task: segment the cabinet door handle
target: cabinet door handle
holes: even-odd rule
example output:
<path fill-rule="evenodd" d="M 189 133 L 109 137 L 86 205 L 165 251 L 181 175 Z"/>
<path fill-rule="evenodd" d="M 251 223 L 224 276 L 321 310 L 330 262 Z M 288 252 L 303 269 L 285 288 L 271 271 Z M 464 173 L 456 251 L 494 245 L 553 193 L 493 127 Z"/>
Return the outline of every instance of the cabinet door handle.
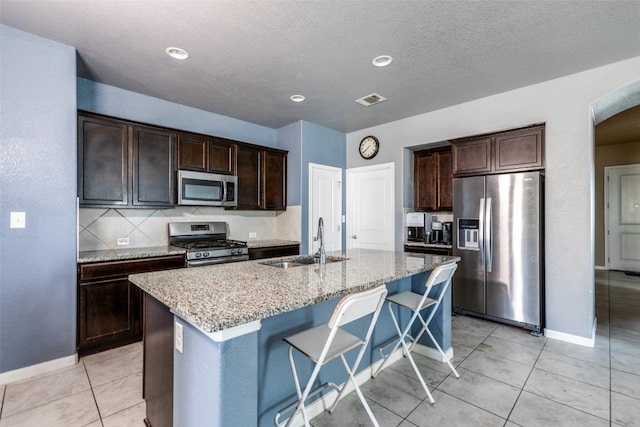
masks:
<path fill-rule="evenodd" d="M 357 235 L 352 235 L 352 239 L 357 239 Z"/>

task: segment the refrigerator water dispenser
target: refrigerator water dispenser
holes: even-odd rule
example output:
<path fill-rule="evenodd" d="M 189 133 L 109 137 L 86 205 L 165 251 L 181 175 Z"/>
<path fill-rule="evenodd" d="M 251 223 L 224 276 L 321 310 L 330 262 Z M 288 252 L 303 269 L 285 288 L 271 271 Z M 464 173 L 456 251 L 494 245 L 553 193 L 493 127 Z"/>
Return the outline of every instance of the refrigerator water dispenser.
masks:
<path fill-rule="evenodd" d="M 465 250 L 479 250 L 479 219 L 468 219 L 458 218 L 458 248 Z"/>

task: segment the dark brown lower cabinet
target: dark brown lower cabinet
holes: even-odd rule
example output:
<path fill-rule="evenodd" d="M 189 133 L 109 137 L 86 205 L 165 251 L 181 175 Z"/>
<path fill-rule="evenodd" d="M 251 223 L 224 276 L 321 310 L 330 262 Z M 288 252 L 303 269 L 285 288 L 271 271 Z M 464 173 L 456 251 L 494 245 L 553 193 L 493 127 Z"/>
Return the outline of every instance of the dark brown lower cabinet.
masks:
<path fill-rule="evenodd" d="M 78 264 L 78 301 L 77 324 L 77 349 L 80 357 L 142 340 L 142 298 L 140 289 L 128 281 L 129 274 L 180 268 L 185 266 L 184 255 L 170 256 L 121 261 Z"/>
<path fill-rule="evenodd" d="M 173 330 L 174 318 L 168 307 L 144 292 L 144 341 L 143 394 L 146 404 L 146 425 L 154 427 L 169 427 L 173 425 Z"/>

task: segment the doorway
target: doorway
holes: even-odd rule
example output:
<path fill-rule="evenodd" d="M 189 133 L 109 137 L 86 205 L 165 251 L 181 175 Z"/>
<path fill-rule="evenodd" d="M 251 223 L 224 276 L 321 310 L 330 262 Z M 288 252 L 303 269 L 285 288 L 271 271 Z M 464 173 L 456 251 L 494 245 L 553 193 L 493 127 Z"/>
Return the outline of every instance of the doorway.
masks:
<path fill-rule="evenodd" d="M 605 167 L 605 214 L 606 236 L 605 244 L 607 257 L 608 269 L 615 270 L 640 272 L 640 164 L 634 165 Z"/>
<path fill-rule="evenodd" d="M 377 165 L 347 169 L 347 249 L 355 249 L 359 248 L 385 250 L 393 251 L 395 246 L 394 215 L 394 163 L 388 163 Z"/>
<path fill-rule="evenodd" d="M 308 236 L 310 254 L 316 253 L 319 248 L 318 231 L 319 218 L 323 218 L 324 228 L 323 242 L 326 251 L 342 251 L 342 169 L 325 165 L 309 163 L 309 219 Z"/>

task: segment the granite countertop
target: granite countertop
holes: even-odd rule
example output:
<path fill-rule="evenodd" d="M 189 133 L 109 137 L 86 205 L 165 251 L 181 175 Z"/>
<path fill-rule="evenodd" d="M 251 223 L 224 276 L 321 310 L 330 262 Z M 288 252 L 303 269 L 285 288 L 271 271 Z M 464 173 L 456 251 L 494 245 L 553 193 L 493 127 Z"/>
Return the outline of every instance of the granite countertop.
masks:
<path fill-rule="evenodd" d="M 403 244 L 407 246 L 424 247 L 440 248 L 447 249 L 452 249 L 452 245 L 449 245 L 437 243 L 431 243 L 415 242 L 407 241 Z"/>
<path fill-rule="evenodd" d="M 281 246 L 298 245 L 301 243 L 298 241 L 286 240 L 272 239 L 267 240 L 251 240 L 247 241 L 247 245 L 249 249 L 255 248 L 274 247 Z"/>
<path fill-rule="evenodd" d="M 329 263 L 323 268 L 316 264 L 283 269 L 262 264 L 277 259 L 251 261 L 130 275 L 130 281 L 167 306 L 177 315 L 208 333 L 214 332 L 266 318 L 345 295 L 353 291 L 365 289 L 433 269 L 436 265 L 454 260 L 459 261 L 459 257 L 358 249 L 347 252 L 347 261 Z M 281 257 L 278 261 L 292 260 L 297 257 Z M 338 253 L 328 253 L 334 256 L 345 255 Z"/>
<path fill-rule="evenodd" d="M 185 249 L 172 246 L 159 246 L 157 247 L 129 248 L 125 249 L 109 250 L 87 251 L 79 252 L 77 261 L 79 264 L 95 262 L 102 262 L 137 259 L 165 256 L 174 255 L 181 255 L 185 254 Z"/>
<path fill-rule="evenodd" d="M 154 247 L 131 248 L 110 250 L 84 251 L 79 252 L 77 262 L 81 264 L 96 262 L 104 262 L 124 260 L 139 259 L 172 255 L 180 255 L 186 253 L 185 249 L 172 246 L 160 246 Z M 267 240 L 252 240 L 247 242 L 248 248 L 257 248 L 272 247 L 292 245 L 300 245 L 299 241 L 273 239 Z"/>

